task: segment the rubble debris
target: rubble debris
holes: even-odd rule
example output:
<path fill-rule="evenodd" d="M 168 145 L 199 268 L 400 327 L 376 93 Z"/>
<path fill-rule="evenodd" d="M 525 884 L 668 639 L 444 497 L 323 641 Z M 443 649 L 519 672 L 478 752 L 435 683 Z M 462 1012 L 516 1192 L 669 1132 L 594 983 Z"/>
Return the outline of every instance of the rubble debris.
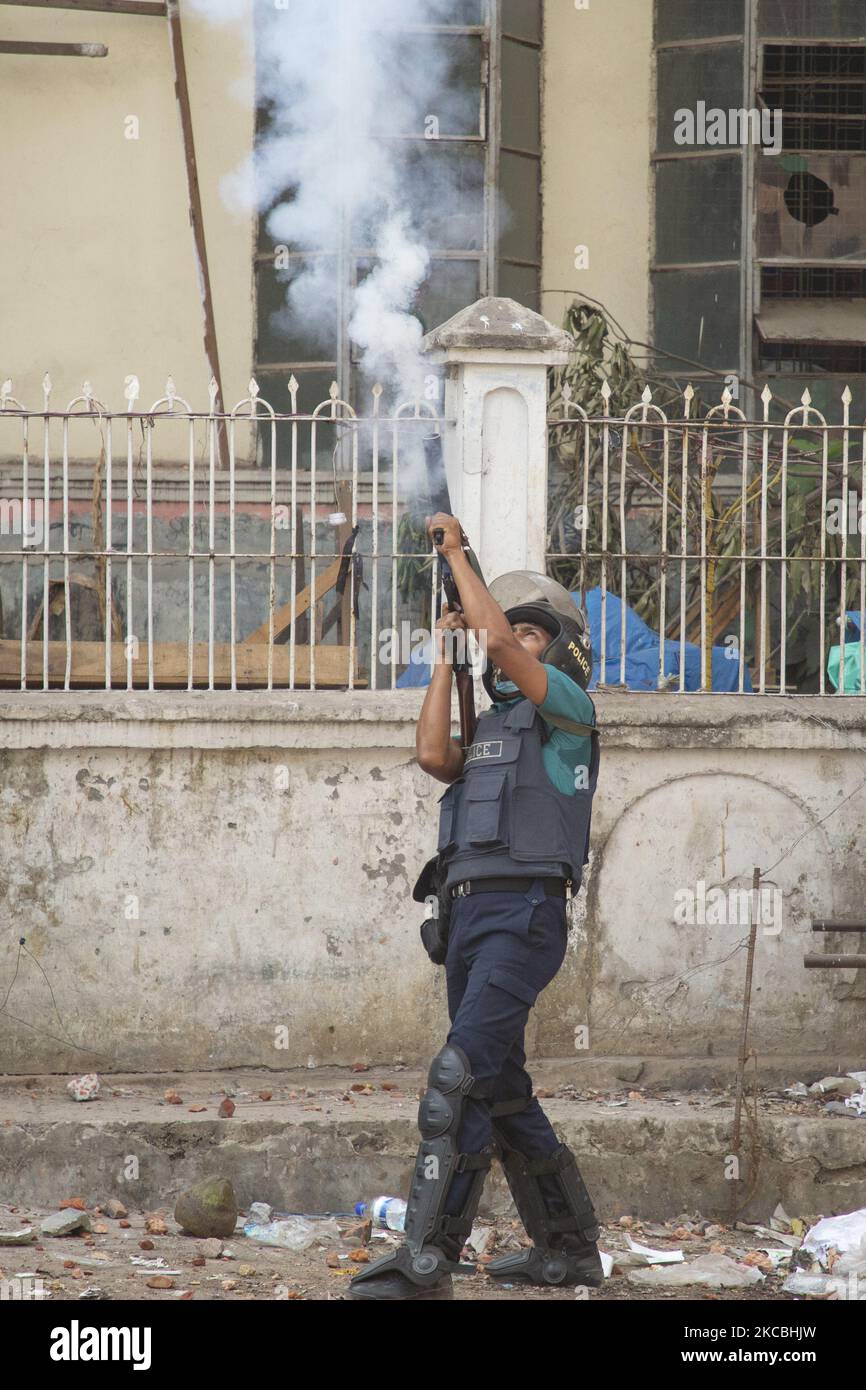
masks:
<path fill-rule="evenodd" d="M 835 1101 L 828 1102 L 824 1107 L 824 1114 L 840 1115 L 844 1118 L 853 1119 L 859 1118 L 859 1113 L 857 1109 L 849 1105 L 847 1098 L 845 1102 Z"/>
<path fill-rule="evenodd" d="M 229 1237 L 234 1233 L 238 1215 L 238 1208 L 231 1182 L 226 1178 L 214 1177 L 203 1181 L 184 1191 L 177 1200 L 174 1213 L 175 1219 L 186 1234 L 206 1238 Z"/>
<path fill-rule="evenodd" d="M 372 1231 L 372 1220 L 369 1218 L 347 1228 L 343 1233 L 343 1238 L 348 1242 L 358 1245 L 367 1245 L 371 1239 Z"/>
<path fill-rule="evenodd" d="M 100 1089 L 100 1083 L 96 1073 L 91 1073 L 68 1081 L 66 1088 L 74 1100 L 82 1102 L 92 1100 L 98 1097 Z"/>
<path fill-rule="evenodd" d="M 846 1076 L 840 1077 L 830 1076 L 813 1083 L 808 1089 L 809 1095 L 820 1096 L 827 1094 L 833 1094 L 843 1097 L 857 1092 L 860 1088 L 856 1080 Z"/>
<path fill-rule="evenodd" d="M 206 1259 L 218 1259 L 223 1255 L 225 1248 L 224 1244 L 221 1240 L 213 1238 L 204 1241 L 198 1246 L 199 1255 Z"/>
<path fill-rule="evenodd" d="M 0 1231 L 0 1246 L 13 1246 L 29 1244 L 36 1240 L 36 1233 L 33 1227 L 28 1227 L 15 1231 Z"/>
<path fill-rule="evenodd" d="M 644 1265 L 653 1265 L 682 1263 L 685 1257 L 682 1250 L 665 1251 L 652 1249 L 637 1242 L 629 1234 L 627 1238 L 629 1249 L 629 1253 L 633 1258 L 628 1261 L 629 1264 Z"/>
<path fill-rule="evenodd" d="M 491 1227 L 475 1222 L 466 1244 L 478 1257 L 488 1254 L 492 1247 L 495 1239 L 495 1230 Z"/>
<path fill-rule="evenodd" d="M 231 1118 L 235 1111 L 235 1104 L 227 1095 L 221 1102 L 218 1109 L 218 1117 L 224 1119 Z"/>
<path fill-rule="evenodd" d="M 630 1283 L 648 1287 L 681 1287 L 696 1285 L 713 1288 L 743 1288 L 762 1281 L 766 1276 L 758 1269 L 738 1262 L 723 1254 L 707 1253 L 688 1263 L 640 1269 L 629 1270 L 626 1277 Z"/>
<path fill-rule="evenodd" d="M 111 1198 L 105 1204 L 103 1208 L 104 1213 L 109 1217 L 116 1220 L 128 1217 L 128 1210 L 122 1202 L 115 1198 Z"/>
<path fill-rule="evenodd" d="M 782 1291 L 802 1296 L 809 1296 L 829 1299 L 846 1298 L 845 1279 L 825 1274 L 811 1274 L 798 1270 L 789 1275 L 782 1286 Z"/>
<path fill-rule="evenodd" d="M 802 1242 L 802 1251 L 812 1255 L 821 1268 L 835 1274 L 866 1273 L 866 1207 L 846 1214 L 822 1219 L 810 1228 Z"/>
<path fill-rule="evenodd" d="M 326 1218 L 317 1221 L 298 1215 L 282 1215 L 265 1224 L 249 1221 L 243 1227 L 244 1235 L 262 1244 L 277 1246 L 293 1250 L 305 1250 L 315 1243 L 331 1238 L 340 1238 L 340 1230 L 335 1220 Z"/>
<path fill-rule="evenodd" d="M 75 1208 L 68 1208 L 53 1213 L 40 1222 L 40 1232 L 42 1236 L 59 1237 L 75 1233 L 79 1231 L 90 1231 L 91 1223 L 88 1214 Z"/>

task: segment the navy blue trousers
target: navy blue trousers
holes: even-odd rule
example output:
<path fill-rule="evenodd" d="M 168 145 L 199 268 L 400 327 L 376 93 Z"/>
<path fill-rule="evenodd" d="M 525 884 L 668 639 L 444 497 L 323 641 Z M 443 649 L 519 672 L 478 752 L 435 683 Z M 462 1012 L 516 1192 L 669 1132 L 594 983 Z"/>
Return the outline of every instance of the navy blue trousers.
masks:
<path fill-rule="evenodd" d="M 568 932 L 565 899 L 545 897 L 541 880 L 536 880 L 528 892 L 491 892 L 455 899 L 452 909 L 446 967 L 448 1005 L 451 1027 L 446 1040 L 466 1052 L 474 1079 L 495 1084 L 491 1101 L 467 1100 L 458 1139 L 459 1152 L 474 1154 L 485 1148 L 493 1139 L 489 1103 L 532 1096 L 532 1081 L 525 1068 L 524 1033 L 529 1013 L 539 994 L 556 975 L 566 954 Z M 495 1121 L 509 1145 L 529 1159 L 550 1155 L 560 1144 L 538 1100 L 531 1099 L 526 1109 Z M 456 1175 L 445 1208 L 447 1214 L 458 1214 L 473 1180 L 472 1172 Z M 545 1176 L 539 1180 L 552 1216 L 563 1212 L 557 1179 Z"/>

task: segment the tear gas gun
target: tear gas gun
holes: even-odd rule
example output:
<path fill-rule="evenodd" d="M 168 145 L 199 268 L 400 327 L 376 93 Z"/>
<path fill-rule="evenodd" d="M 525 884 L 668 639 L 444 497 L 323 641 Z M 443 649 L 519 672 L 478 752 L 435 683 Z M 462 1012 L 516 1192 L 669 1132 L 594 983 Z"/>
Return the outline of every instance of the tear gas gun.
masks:
<path fill-rule="evenodd" d="M 425 458 L 427 467 L 431 515 L 440 512 L 453 515 L 444 463 L 441 435 L 433 435 L 424 439 Z M 477 722 L 474 700 L 473 674 L 466 651 L 454 664 L 460 714 L 461 742 L 465 751 L 473 741 Z M 459 593 L 450 565 L 440 556 L 442 586 L 450 611 L 462 613 L 463 609 Z M 463 549 L 474 572 L 484 581 L 478 561 L 465 535 L 461 533 L 463 537 Z M 442 529 L 434 529 L 433 540 L 438 547 L 445 538 Z M 435 618 L 439 618 L 441 611 L 440 603 L 437 599 Z"/>

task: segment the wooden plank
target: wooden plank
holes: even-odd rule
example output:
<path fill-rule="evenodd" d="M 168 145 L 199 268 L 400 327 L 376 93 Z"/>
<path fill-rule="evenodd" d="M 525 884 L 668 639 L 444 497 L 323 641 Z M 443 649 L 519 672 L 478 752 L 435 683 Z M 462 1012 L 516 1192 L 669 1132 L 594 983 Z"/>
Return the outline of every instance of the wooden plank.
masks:
<path fill-rule="evenodd" d="M 133 0 L 0 0 L 2 4 L 24 7 L 61 9 L 73 12 L 78 11 L 96 12 L 165 17 L 166 13 L 166 4 L 157 0 L 142 0 L 141 4 Z"/>
<path fill-rule="evenodd" d="M 108 47 L 99 43 L 62 43 L 23 41 L 0 40 L 0 54 L 6 54 L 24 56 L 53 56 L 103 58 L 108 55 Z"/>
<path fill-rule="evenodd" d="M 293 611 L 291 602 L 282 606 L 274 613 L 274 641 L 278 641 L 288 630 L 294 621 L 309 609 L 312 601 L 319 601 L 333 587 L 338 579 L 343 556 L 338 556 L 326 571 L 316 576 L 316 589 L 315 600 L 312 600 L 311 586 L 306 586 L 301 593 L 297 594 Z M 268 643 L 270 627 L 268 619 L 262 625 L 244 639 L 247 644 Z"/>
<path fill-rule="evenodd" d="M 78 688 L 103 689 L 105 681 L 105 649 L 103 643 L 73 641 L 71 685 Z M 154 644 L 154 683 L 159 688 L 186 688 L 188 679 L 188 649 L 186 642 Z M 320 687 L 344 687 L 348 683 L 350 652 L 345 646 L 324 646 L 316 650 L 316 684 Z M 238 685 L 261 688 L 267 684 L 268 652 L 266 645 L 243 643 L 236 647 Z M 20 641 L 2 640 L 0 644 L 0 686 L 20 685 Z M 63 686 L 66 666 L 66 643 L 52 640 L 48 645 L 49 684 Z M 231 648 L 229 644 L 214 645 L 214 684 L 224 688 L 231 684 Z M 126 648 L 123 642 L 114 642 L 111 649 L 112 686 L 121 689 L 126 687 L 127 671 Z M 208 644 L 200 643 L 193 648 L 193 684 L 199 688 L 208 686 Z M 27 642 L 27 678 L 34 687 L 42 684 L 42 642 Z M 289 679 L 289 647 L 279 647 L 273 651 L 273 677 L 275 686 L 287 688 Z M 138 688 L 148 688 L 147 646 L 143 643 L 133 663 L 133 684 Z M 296 647 L 296 686 L 309 686 L 310 664 L 310 647 Z M 366 683 L 359 676 L 356 665 L 355 685 Z"/>

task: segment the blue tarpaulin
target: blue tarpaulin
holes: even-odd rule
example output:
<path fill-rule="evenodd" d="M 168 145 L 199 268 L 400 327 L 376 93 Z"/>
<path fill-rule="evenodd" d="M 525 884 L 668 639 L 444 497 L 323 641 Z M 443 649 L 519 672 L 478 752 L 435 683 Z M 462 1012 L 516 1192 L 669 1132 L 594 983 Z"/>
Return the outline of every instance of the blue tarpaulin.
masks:
<path fill-rule="evenodd" d="M 843 693 L 859 693 L 861 689 L 861 638 L 860 615 L 858 610 L 846 612 L 846 628 L 844 648 L 844 658 Z M 831 646 L 828 655 L 827 672 L 833 687 L 839 689 L 840 653 L 840 645 Z"/>
<path fill-rule="evenodd" d="M 658 686 L 659 654 L 659 636 L 627 605 L 625 611 L 625 685 L 631 690 L 656 690 Z M 621 684 L 620 642 L 623 606 L 617 595 L 608 593 L 606 599 L 606 659 L 603 683 L 613 685 Z M 732 692 L 738 689 L 739 662 L 723 647 L 713 647 L 712 652 L 712 689 L 718 692 Z M 601 589 L 595 588 L 586 594 L 584 605 L 590 625 L 594 662 L 593 677 L 589 688 L 594 689 L 601 679 Z M 424 687 L 430 682 L 429 650 L 414 654 L 407 671 L 396 681 L 399 688 Z M 692 643 L 685 643 L 685 690 L 700 690 L 701 674 L 700 647 Z M 679 678 L 681 648 L 678 640 L 664 640 L 664 675 Z M 744 673 L 744 691 L 753 691 L 750 676 L 747 668 Z M 575 602 L 580 603 L 580 591 L 572 591 Z"/>

